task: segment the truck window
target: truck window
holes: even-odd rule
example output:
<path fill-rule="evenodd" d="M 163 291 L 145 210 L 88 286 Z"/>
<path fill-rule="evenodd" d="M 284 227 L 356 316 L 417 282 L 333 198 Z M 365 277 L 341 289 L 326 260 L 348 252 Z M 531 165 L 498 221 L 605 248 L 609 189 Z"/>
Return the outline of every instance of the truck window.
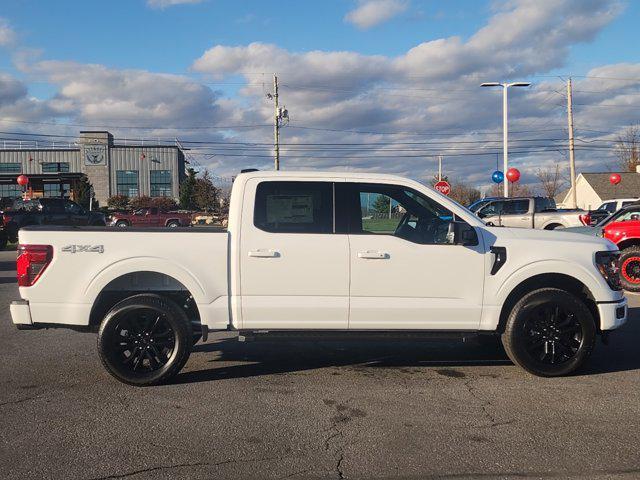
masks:
<path fill-rule="evenodd" d="M 528 213 L 529 209 L 529 199 L 521 199 L 519 200 L 512 200 L 506 201 L 503 210 L 502 214 L 524 214 Z"/>
<path fill-rule="evenodd" d="M 64 207 L 65 213 L 76 215 L 79 215 L 83 213 L 83 209 L 80 206 L 73 202 L 65 199 L 64 203 Z"/>
<path fill-rule="evenodd" d="M 552 211 L 556 211 L 556 204 L 554 199 L 550 198 L 537 197 L 534 199 L 535 209 L 535 213 L 539 213 Z"/>
<path fill-rule="evenodd" d="M 483 207 L 476 213 L 481 218 L 496 216 L 502 214 L 503 212 L 505 201 L 496 200 L 498 201 L 493 201 L 484 207 Z"/>
<path fill-rule="evenodd" d="M 426 244 L 446 244 L 449 224 L 453 219 L 453 213 L 437 202 L 413 190 L 387 184 L 336 184 L 337 211 L 339 215 L 336 219 L 336 225 L 346 224 L 348 233 L 353 234 L 378 235 L 392 235 L 415 243 Z M 348 217 L 345 222 L 340 219 L 344 216 Z"/>
<path fill-rule="evenodd" d="M 258 185 L 255 198 L 254 225 L 258 228 L 268 232 L 279 233 L 333 233 L 333 184 L 328 182 L 263 182 Z"/>

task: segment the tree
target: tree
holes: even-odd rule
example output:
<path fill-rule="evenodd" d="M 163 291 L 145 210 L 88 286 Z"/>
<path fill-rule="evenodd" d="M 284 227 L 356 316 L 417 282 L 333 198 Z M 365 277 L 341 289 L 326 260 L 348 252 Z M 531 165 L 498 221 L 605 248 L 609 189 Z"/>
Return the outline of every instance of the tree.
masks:
<path fill-rule="evenodd" d="M 390 198 L 385 195 L 379 194 L 376 198 L 373 204 L 373 209 L 376 213 L 383 214 L 389 214 L 390 202 Z"/>
<path fill-rule="evenodd" d="M 560 167 L 560 166 L 557 162 L 554 169 L 537 169 L 536 176 L 540 182 L 543 194 L 548 197 L 553 198 L 565 188 L 565 183 Z"/>
<path fill-rule="evenodd" d="M 640 163 L 640 125 L 635 125 L 628 127 L 618 138 L 614 146 L 615 153 L 618 158 L 618 164 L 621 171 L 631 172 L 635 172 L 637 167 Z"/>
<path fill-rule="evenodd" d="M 482 197 L 481 191 L 477 188 L 465 183 L 461 181 L 453 181 L 449 184 L 451 185 L 451 189 L 449 197 L 461 204 L 467 206 L 473 203 L 478 200 Z"/>
<path fill-rule="evenodd" d="M 145 196 L 140 196 L 132 198 L 129 203 L 131 207 L 135 210 L 142 208 L 147 208 L 153 206 L 153 200 L 151 197 L 144 195 Z"/>
<path fill-rule="evenodd" d="M 119 210 L 124 210 L 128 209 L 129 205 L 129 197 L 125 195 L 115 195 L 108 198 L 107 205 L 110 209 Z"/>
<path fill-rule="evenodd" d="M 174 210 L 179 206 L 174 199 L 170 197 L 156 197 L 151 199 L 151 206 L 155 207 L 163 211 L 169 211 Z"/>
<path fill-rule="evenodd" d="M 520 182 L 510 183 L 509 194 L 510 197 L 528 196 L 533 196 L 533 189 L 528 185 L 519 183 Z M 503 184 L 502 183 L 498 184 L 494 184 L 491 188 L 489 192 L 489 196 L 496 197 L 502 197 L 504 192 L 503 191 Z"/>
<path fill-rule="evenodd" d="M 180 191 L 179 198 L 180 202 L 180 207 L 187 210 L 196 210 L 195 199 L 195 195 L 197 182 L 196 173 L 192 167 L 187 170 L 187 178 L 185 178 L 180 186 Z"/>
<path fill-rule="evenodd" d="M 195 207 L 204 211 L 211 211 L 217 208 L 218 189 L 214 185 L 209 171 L 205 169 L 203 173 L 202 177 L 196 179 L 194 198 Z"/>
<path fill-rule="evenodd" d="M 83 175 L 78 181 L 75 186 L 75 198 L 77 203 L 86 209 L 89 209 L 90 202 L 93 200 L 93 208 L 98 208 L 98 202 L 94 199 L 92 199 L 92 186 L 88 179 L 86 175 Z"/>

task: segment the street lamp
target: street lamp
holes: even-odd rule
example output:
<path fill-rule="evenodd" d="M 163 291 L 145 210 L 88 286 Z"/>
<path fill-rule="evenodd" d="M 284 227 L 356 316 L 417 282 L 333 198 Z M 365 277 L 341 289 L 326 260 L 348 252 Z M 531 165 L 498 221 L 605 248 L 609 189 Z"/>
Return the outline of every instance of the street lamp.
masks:
<path fill-rule="evenodd" d="M 481 83 L 481 87 L 503 87 L 503 171 L 505 176 L 504 183 L 504 196 L 509 197 L 509 187 L 506 175 L 508 168 L 508 87 L 527 87 L 532 84 L 528 82 L 515 82 L 509 83 L 491 82 Z"/>

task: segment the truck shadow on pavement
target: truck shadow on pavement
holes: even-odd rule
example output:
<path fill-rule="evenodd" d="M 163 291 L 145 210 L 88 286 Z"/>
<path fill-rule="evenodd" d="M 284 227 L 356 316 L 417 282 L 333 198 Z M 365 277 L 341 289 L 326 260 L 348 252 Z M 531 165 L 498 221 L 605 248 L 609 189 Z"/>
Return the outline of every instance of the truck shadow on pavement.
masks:
<path fill-rule="evenodd" d="M 497 342 L 494 346 L 481 345 L 472 338 L 464 342 L 460 340 L 360 341 L 268 341 L 264 340 L 242 343 L 234 337 L 211 341 L 195 346 L 191 356 L 199 363 L 206 361 L 212 368 L 187 371 L 178 375 L 173 383 L 192 383 L 298 372 L 334 367 L 354 369 L 364 375 L 378 376 L 386 368 L 395 368 L 404 373 L 414 373 L 431 369 L 444 376 L 465 377 L 465 373 L 454 368 L 467 367 L 508 366 L 513 365 Z M 618 331 L 611 334 L 609 345 L 605 345 L 598 339 L 594 353 L 583 369 L 575 376 L 593 375 L 640 369 L 640 355 L 637 347 L 640 343 L 640 326 L 637 321 L 640 316 L 640 308 L 631 308 L 628 323 Z M 340 376 L 340 368 L 330 373 Z"/>

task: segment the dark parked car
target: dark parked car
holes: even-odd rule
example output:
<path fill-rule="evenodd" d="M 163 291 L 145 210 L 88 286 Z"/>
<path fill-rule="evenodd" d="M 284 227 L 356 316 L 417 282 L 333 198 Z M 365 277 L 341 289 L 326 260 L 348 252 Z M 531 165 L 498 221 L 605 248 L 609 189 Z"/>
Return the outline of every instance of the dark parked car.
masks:
<path fill-rule="evenodd" d="M 2 212 L 2 224 L 0 232 L 0 247 L 3 248 L 9 240 L 16 243 L 19 229 L 26 226 L 41 225 L 86 226 L 106 226 L 105 215 L 99 212 L 90 212 L 71 200 L 58 198 L 35 198 L 26 200 L 16 199 L 10 208 Z"/>

